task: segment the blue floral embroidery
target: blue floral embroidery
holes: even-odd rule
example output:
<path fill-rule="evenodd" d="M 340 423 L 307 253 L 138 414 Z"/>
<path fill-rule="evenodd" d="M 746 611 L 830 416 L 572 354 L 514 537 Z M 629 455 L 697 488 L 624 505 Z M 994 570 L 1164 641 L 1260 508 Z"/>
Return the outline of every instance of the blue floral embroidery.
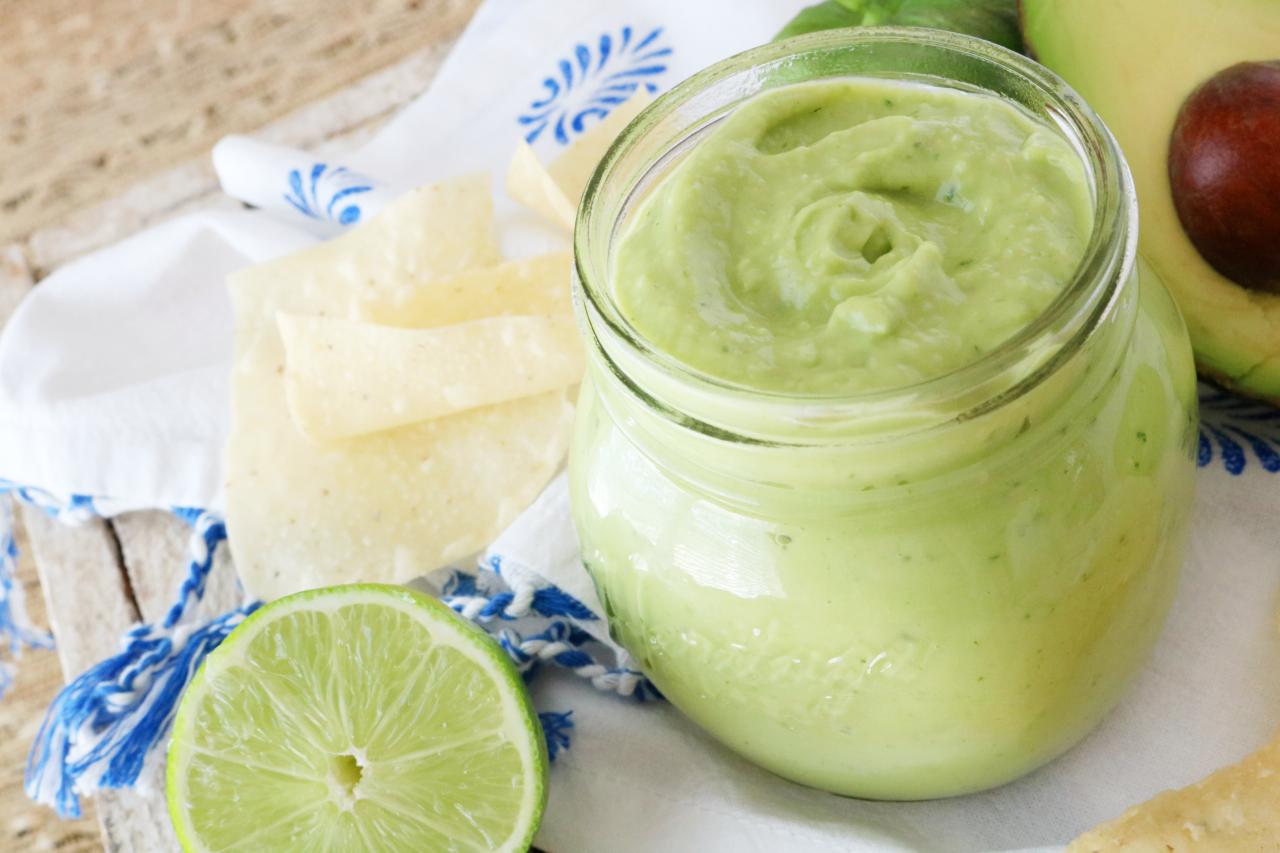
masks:
<path fill-rule="evenodd" d="M 302 171 L 294 168 L 288 175 L 290 191 L 283 196 L 284 200 L 303 215 L 313 219 L 333 222 L 343 226 L 353 225 L 360 221 L 362 210 L 354 197 L 373 190 L 373 182 L 366 178 L 343 167 L 331 167 L 323 163 L 316 163 L 311 167 L 305 186 Z"/>
<path fill-rule="evenodd" d="M 1200 390 L 1201 419 L 1198 444 L 1197 462 L 1201 468 L 1210 465 L 1216 457 L 1231 475 L 1240 475 L 1252 460 L 1264 470 L 1271 473 L 1280 472 L 1280 410 L 1269 404 L 1237 396 L 1210 386 L 1202 386 Z"/>
<path fill-rule="evenodd" d="M 525 128 L 525 139 L 531 144 L 550 128 L 559 144 L 568 145 L 572 136 L 584 132 L 589 120 L 601 120 L 616 106 L 626 101 L 642 87 L 651 94 L 659 90 L 655 78 L 667 70 L 665 59 L 673 53 L 672 49 L 661 44 L 662 28 L 656 28 L 640 39 L 630 26 L 624 26 L 617 35 L 606 33 L 600 35 L 594 51 L 587 45 L 578 42 L 570 56 L 560 59 L 557 73 L 543 80 L 545 95 L 533 101 L 517 121 Z M 589 83 L 592 87 L 583 99 L 572 98 L 575 90 L 581 91 Z"/>

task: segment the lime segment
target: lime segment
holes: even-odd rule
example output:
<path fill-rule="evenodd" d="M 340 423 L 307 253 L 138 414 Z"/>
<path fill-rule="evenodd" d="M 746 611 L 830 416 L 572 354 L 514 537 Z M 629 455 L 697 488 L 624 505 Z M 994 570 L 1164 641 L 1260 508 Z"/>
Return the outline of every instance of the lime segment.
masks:
<path fill-rule="evenodd" d="M 353 585 L 310 591 L 282 599 L 253 614 L 210 655 L 186 692 L 176 718 L 168 758 L 168 802 L 177 834 L 186 851 L 424 851 L 523 850 L 530 844 L 545 801 L 546 756 L 541 731 L 517 673 L 500 649 L 485 635 L 434 600 L 400 586 Z"/>

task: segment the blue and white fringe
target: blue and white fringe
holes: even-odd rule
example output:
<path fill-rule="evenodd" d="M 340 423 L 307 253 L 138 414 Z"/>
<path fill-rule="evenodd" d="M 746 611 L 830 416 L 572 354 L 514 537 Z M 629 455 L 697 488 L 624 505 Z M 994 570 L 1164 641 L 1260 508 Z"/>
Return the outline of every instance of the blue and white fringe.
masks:
<path fill-rule="evenodd" d="M 191 618 L 213 568 L 217 546 L 227 537 L 222 519 L 211 513 L 179 508 L 173 511 L 192 526 L 187 549 L 185 571 L 177 599 L 159 625 L 143 624 L 131 629 L 123 638 L 121 651 L 80 675 L 59 693 L 49 710 L 29 754 L 25 784 L 29 797 L 53 807 L 62 816 L 80 816 L 79 796 L 104 788 L 134 787 L 153 748 L 165 738 L 182 692 L 203 659 L 259 604 L 253 601 L 200 624 Z M 17 499 L 39 507 L 57 519 L 74 524 L 126 510 L 79 495 L 60 501 L 45 492 L 16 488 L 11 491 Z"/>
<path fill-rule="evenodd" d="M 549 761 L 555 761 L 559 752 L 568 748 L 570 744 L 569 730 L 573 729 L 572 711 L 565 712 L 543 712 L 538 714 L 539 720 L 544 732 Z"/>
<path fill-rule="evenodd" d="M 252 601 L 207 621 L 195 622 L 194 615 L 215 564 L 216 549 L 227 538 L 223 520 L 211 512 L 177 507 L 172 511 L 192 527 L 177 599 L 159 624 L 139 624 L 124 635 L 119 652 L 86 671 L 60 691 L 47 713 L 28 757 L 25 785 L 28 795 L 65 816 L 80 816 L 80 797 L 104 788 L 125 788 L 137 785 L 149 758 L 158 759 L 183 690 L 202 662 L 261 602 Z M 599 661 L 602 654 L 613 654 L 577 624 L 597 621 L 599 617 L 572 596 L 517 571 L 505 573 L 496 557 L 473 574 L 454 570 L 446 584 L 444 600 L 456 611 L 489 630 L 528 680 L 543 662 L 566 668 L 599 689 L 642 700 L 660 695 L 641 673 L 624 665 L 609 666 Z M 77 524 L 136 508 L 78 495 L 60 499 L 48 493 L 0 480 L 0 636 L 15 654 L 23 647 L 52 647 L 52 638 L 28 623 L 14 572 L 17 552 L 11 507 L 3 498 L 6 493 L 66 523 Z M 539 713 L 551 759 L 570 745 L 571 712 Z"/>
<path fill-rule="evenodd" d="M 537 582 L 531 573 L 505 571 L 500 558 L 495 556 L 483 563 L 477 575 L 455 571 L 446 583 L 443 592 L 443 601 L 465 618 L 478 623 L 492 633 L 526 679 L 530 679 L 540 664 L 549 663 L 566 669 L 591 683 L 596 689 L 638 699 L 660 698 L 660 693 L 642 673 L 626 665 L 625 658 L 613 667 L 600 662 L 600 655 L 613 651 L 600 648 L 600 642 L 576 623 L 597 622 L 599 617 L 578 600 L 556 587 Z M 517 621 L 537 627 L 536 632 L 523 634 L 513 626 L 499 623 Z"/>

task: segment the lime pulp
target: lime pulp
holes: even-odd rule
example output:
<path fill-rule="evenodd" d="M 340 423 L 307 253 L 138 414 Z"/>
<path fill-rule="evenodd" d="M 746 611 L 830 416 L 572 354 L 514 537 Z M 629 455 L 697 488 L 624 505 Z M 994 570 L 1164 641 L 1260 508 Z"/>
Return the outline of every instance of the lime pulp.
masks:
<path fill-rule="evenodd" d="M 517 672 L 492 640 L 438 602 L 404 587 L 362 584 L 303 592 L 274 602 L 252 615 L 209 655 L 181 701 L 169 749 L 167 781 L 169 809 L 180 842 L 186 851 L 424 851 L 523 850 L 530 844 L 545 802 L 546 753 L 541 731 Z"/>

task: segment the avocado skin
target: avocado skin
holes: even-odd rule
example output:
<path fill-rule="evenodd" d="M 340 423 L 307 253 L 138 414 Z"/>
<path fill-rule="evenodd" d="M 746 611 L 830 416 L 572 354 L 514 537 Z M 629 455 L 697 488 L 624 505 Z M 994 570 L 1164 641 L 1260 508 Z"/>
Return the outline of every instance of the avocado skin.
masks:
<path fill-rule="evenodd" d="M 1201 375 L 1247 395 L 1280 403 L 1280 295 L 1247 289 L 1221 275 L 1201 257 L 1185 233 L 1174 207 L 1168 175 L 1168 149 L 1175 121 L 1186 97 L 1218 71 L 1240 62 L 1280 59 L 1280 2 L 1273 0 L 1058 0 L 1021 0 L 1019 12 L 1024 41 L 1030 54 L 1064 78 L 1103 118 L 1119 142 L 1133 173 L 1140 206 L 1140 251 L 1175 297 L 1187 323 Z"/>
<path fill-rule="evenodd" d="M 929 27 L 980 37 L 1014 51 L 1022 50 L 1016 0 L 826 0 L 803 9 L 775 36 L 776 40 L 815 31 L 845 27 L 892 25 Z"/>

